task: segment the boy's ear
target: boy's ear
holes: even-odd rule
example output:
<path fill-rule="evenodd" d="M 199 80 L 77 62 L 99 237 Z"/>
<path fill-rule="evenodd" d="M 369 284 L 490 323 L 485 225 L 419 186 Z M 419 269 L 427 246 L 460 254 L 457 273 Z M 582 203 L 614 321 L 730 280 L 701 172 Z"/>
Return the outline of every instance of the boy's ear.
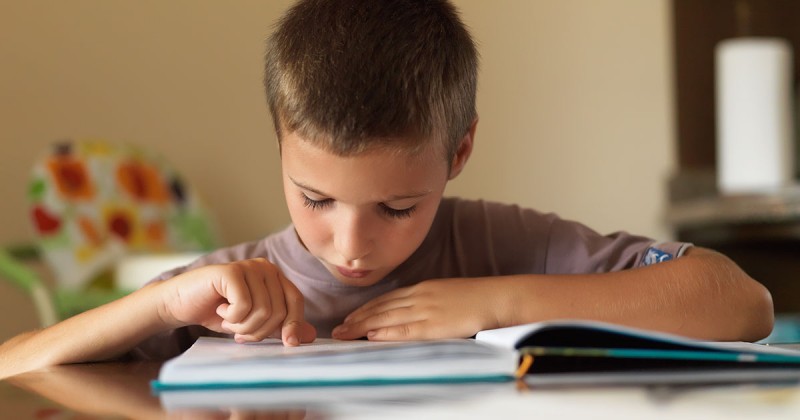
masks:
<path fill-rule="evenodd" d="M 448 179 L 451 180 L 458 176 L 463 169 L 473 149 L 478 118 L 476 115 L 467 132 L 462 139 L 454 157 L 451 163 Z"/>

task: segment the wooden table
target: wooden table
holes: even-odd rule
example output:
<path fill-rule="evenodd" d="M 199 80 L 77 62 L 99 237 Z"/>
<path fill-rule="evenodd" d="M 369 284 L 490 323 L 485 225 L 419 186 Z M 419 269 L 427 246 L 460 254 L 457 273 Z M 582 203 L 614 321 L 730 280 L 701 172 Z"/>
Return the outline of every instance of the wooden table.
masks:
<path fill-rule="evenodd" d="M 235 407 L 218 406 L 205 409 L 166 410 L 160 397 L 152 394 L 148 383 L 156 377 L 160 363 L 95 363 L 52 367 L 18 375 L 0 382 L 0 419 L 172 418 L 301 419 L 353 418 L 410 419 L 541 419 L 555 418 L 560 420 L 585 418 L 600 419 L 746 419 L 763 418 L 773 420 L 800 418 L 800 383 L 782 383 L 714 386 L 626 387 L 591 387 L 518 390 L 513 384 L 482 384 L 469 387 L 421 386 L 406 385 L 405 390 L 387 394 L 390 398 L 374 398 L 374 394 L 384 392 L 375 387 L 351 390 L 338 394 L 343 389 L 325 388 L 307 390 L 306 395 L 328 396 L 325 403 L 311 403 L 293 408 L 275 409 L 274 392 L 265 390 L 248 404 L 237 403 Z"/>

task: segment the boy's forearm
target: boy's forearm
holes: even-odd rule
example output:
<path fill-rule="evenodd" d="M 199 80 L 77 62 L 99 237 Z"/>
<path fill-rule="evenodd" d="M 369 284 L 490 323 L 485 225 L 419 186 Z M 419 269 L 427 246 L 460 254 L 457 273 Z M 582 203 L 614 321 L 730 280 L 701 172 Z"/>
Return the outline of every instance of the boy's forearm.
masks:
<path fill-rule="evenodd" d="M 695 248 L 685 256 L 676 260 L 641 268 L 611 273 L 580 275 L 542 276 L 512 276 L 502 280 L 510 283 L 504 290 L 509 291 L 508 298 L 512 303 L 501 315 L 508 325 L 559 318 L 595 319 L 711 340 L 756 340 L 768 335 L 772 327 L 773 317 L 771 297 L 766 289 L 748 276 L 726 257 L 711 251 Z"/>
<path fill-rule="evenodd" d="M 144 338 L 172 327 L 163 320 L 156 285 L 142 289 L 118 300 L 75 316 L 47 328 L 22 334 L 0 345 L 0 378 L 51 365 L 112 359 L 128 351 Z"/>

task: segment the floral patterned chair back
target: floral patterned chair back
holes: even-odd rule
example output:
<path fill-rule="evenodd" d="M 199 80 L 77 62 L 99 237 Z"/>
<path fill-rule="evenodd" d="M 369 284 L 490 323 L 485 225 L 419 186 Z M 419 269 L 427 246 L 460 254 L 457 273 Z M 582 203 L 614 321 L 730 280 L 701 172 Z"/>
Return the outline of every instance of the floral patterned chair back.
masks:
<path fill-rule="evenodd" d="M 209 215 L 196 193 L 163 158 L 133 145 L 96 141 L 64 141 L 56 144 L 34 167 L 29 189 L 30 213 L 37 237 L 40 254 L 54 273 L 58 290 L 77 291 L 98 288 L 113 289 L 112 267 L 124 255 L 134 253 L 147 254 L 211 250 L 218 244 Z"/>

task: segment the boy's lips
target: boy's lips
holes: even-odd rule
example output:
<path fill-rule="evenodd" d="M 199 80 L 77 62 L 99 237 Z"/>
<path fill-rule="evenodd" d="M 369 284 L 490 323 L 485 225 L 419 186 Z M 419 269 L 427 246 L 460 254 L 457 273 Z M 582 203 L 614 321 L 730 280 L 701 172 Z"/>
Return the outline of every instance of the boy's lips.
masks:
<path fill-rule="evenodd" d="M 361 278 L 365 277 L 370 274 L 373 270 L 350 270 L 340 266 L 336 266 L 337 271 L 344 277 L 353 278 Z"/>

